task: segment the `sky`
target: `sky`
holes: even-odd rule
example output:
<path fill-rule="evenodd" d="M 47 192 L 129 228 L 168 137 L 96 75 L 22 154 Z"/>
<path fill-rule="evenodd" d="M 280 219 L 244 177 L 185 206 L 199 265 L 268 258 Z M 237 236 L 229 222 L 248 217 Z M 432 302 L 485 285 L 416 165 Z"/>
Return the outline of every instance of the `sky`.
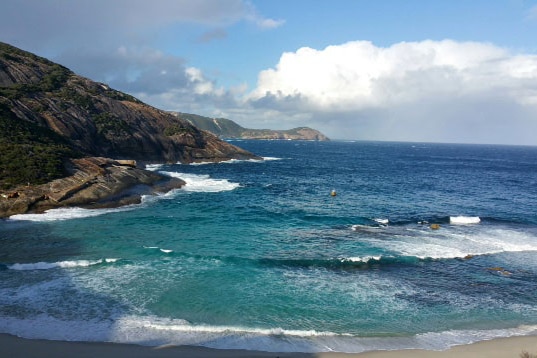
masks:
<path fill-rule="evenodd" d="M 247 128 L 289 129 L 309 125 L 333 139 L 460 143 L 537 145 L 537 0 L 264 0 L 3 0 L 0 4 L 0 40 L 64 65 L 78 74 L 128 93 L 157 108 L 232 120 Z"/>

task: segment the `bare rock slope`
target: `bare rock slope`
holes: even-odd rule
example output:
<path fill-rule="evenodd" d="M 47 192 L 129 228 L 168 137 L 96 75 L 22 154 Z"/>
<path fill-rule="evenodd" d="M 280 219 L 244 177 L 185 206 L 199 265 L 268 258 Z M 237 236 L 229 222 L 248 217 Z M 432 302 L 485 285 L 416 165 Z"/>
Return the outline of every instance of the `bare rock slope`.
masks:
<path fill-rule="evenodd" d="M 164 180 L 162 176 L 135 167 L 118 165 L 117 159 L 135 160 L 139 163 L 183 163 L 258 158 L 253 154 L 219 139 L 214 135 L 195 126 L 169 113 L 150 106 L 129 95 L 113 89 L 108 86 L 77 75 L 63 66 L 4 43 L 0 43 L 0 193 L 2 197 L 0 204 L 0 217 L 10 213 L 40 210 L 48 206 L 88 204 L 92 202 L 100 203 L 107 197 L 117 197 L 121 191 L 129 190 L 140 185 L 153 185 Z M 3 197 L 19 193 L 16 203 Z M 64 189 L 47 188 L 41 186 L 54 184 Z M 108 158 L 114 159 L 82 159 L 91 157 Z M 86 183 L 79 189 L 79 181 Z M 68 182 L 72 182 L 72 189 L 68 188 Z M 85 175 L 93 179 L 84 180 Z M 38 200 L 42 195 L 47 198 Z"/>

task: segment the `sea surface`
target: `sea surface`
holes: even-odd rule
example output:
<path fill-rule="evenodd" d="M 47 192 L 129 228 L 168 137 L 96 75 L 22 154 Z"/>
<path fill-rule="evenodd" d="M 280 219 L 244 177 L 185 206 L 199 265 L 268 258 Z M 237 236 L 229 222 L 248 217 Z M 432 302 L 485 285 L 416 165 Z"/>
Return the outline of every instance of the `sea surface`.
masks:
<path fill-rule="evenodd" d="M 499 337 L 537 334 L 537 147 L 375 142 L 236 141 L 232 142 L 265 158 L 261 161 L 237 161 L 197 165 L 152 165 L 150 169 L 186 180 L 186 187 L 164 195 L 145 197 L 142 204 L 107 210 L 58 209 L 39 215 L 19 215 L 0 222 L 0 332 L 31 338 L 62 340 L 123 342 L 145 345 L 186 344 L 225 349 L 238 348 L 272 351 L 318 352 L 323 351 L 359 352 L 376 349 L 422 348 L 440 350 L 455 345 Z"/>

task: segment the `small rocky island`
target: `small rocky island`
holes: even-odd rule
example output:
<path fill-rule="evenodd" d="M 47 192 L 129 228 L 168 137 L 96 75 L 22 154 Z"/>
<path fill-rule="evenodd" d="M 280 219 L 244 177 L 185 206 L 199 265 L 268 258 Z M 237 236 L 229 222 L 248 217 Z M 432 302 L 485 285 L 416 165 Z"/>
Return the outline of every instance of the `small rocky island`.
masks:
<path fill-rule="evenodd" d="M 29 212 L 41 212 L 47 209 L 65 206 L 101 207 L 122 205 L 139 201 L 142 194 L 165 191 L 185 184 L 180 180 L 171 178 L 143 169 L 145 163 L 185 163 L 260 158 L 251 153 L 232 145 L 172 114 L 150 106 L 129 95 L 113 89 L 108 86 L 77 75 L 65 67 L 7 44 L 0 42 L 0 217 Z"/>

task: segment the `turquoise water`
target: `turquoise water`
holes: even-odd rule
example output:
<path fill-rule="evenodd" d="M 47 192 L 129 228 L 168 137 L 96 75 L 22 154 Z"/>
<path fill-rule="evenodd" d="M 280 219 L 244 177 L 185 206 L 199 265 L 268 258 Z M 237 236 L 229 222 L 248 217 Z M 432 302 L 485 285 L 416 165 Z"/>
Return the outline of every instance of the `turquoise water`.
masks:
<path fill-rule="evenodd" d="M 195 344 L 219 348 L 241 348 L 271 351 L 334 351 L 357 352 L 372 349 L 419 348 L 443 349 L 458 344 L 496 337 L 537 334 L 537 147 L 484 146 L 406 143 L 345 142 L 242 141 L 233 143 L 264 157 L 265 161 L 239 161 L 199 165 L 155 165 L 150 168 L 186 180 L 185 188 L 159 197 L 145 197 L 142 204 L 110 210 L 60 209 L 41 215 L 20 215 L 0 222 L 0 331 L 31 338 L 125 342 L 148 345 Z M 431 230 L 430 223 L 440 223 L 440 230 Z M 333 188 L 339 195 L 329 196 Z"/>

